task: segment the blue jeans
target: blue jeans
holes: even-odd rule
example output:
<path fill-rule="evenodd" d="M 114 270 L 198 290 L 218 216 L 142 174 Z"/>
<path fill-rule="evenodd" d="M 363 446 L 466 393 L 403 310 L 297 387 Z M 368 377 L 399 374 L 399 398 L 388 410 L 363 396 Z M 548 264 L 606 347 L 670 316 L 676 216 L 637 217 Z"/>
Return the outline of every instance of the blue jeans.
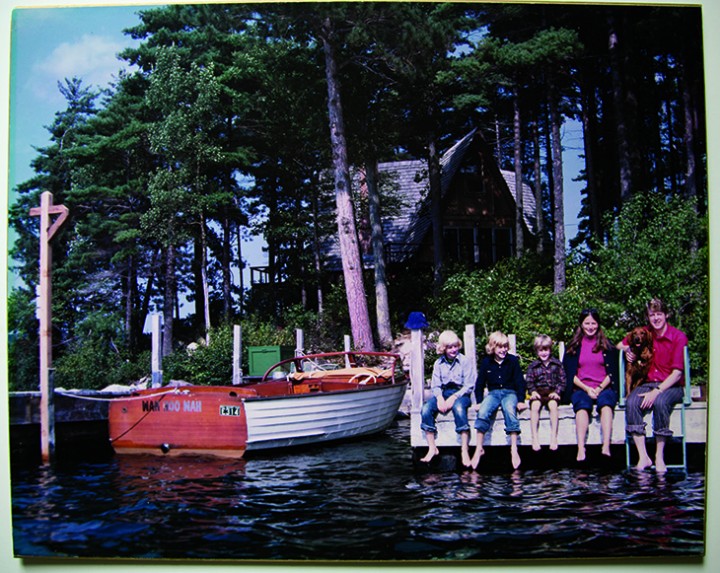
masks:
<path fill-rule="evenodd" d="M 671 415 L 675 406 L 684 400 L 684 386 L 676 385 L 664 391 L 657 397 L 651 409 L 642 409 L 641 405 L 644 398 L 644 394 L 659 386 L 658 382 L 643 384 L 635 389 L 626 399 L 626 434 L 644 435 L 646 426 L 643 416 L 652 410 L 653 416 L 653 433 L 657 436 L 671 437 L 674 432 L 669 428 Z"/>
<path fill-rule="evenodd" d="M 465 394 L 457 398 L 454 403 L 452 410 L 454 418 L 456 432 L 459 433 L 470 430 L 467 412 L 472 400 L 469 395 Z M 437 405 L 437 398 L 433 395 L 424 403 L 421 412 L 421 429 L 426 432 L 432 432 L 437 435 L 435 419 L 439 411 Z M 456 393 L 457 389 L 448 389 L 443 391 L 443 398 L 446 399 Z"/>
<path fill-rule="evenodd" d="M 520 426 L 517 415 L 518 397 L 514 390 L 502 389 L 490 390 L 482 401 L 480 405 L 475 423 L 475 427 L 478 432 L 484 434 L 491 428 L 494 422 L 498 409 L 502 408 L 504 418 L 506 434 L 515 433 L 520 433 Z"/>

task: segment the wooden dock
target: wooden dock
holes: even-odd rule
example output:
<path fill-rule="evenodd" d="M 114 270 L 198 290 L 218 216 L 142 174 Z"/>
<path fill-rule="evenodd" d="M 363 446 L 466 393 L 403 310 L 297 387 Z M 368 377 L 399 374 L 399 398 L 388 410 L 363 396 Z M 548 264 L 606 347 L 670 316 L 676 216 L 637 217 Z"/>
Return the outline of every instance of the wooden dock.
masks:
<path fill-rule="evenodd" d="M 53 419 L 56 436 L 56 445 L 63 458 L 83 456 L 108 455 L 112 452 L 109 441 L 107 424 L 108 406 L 108 399 L 127 394 L 84 390 L 67 392 L 55 392 L 53 398 Z M 15 460 L 26 458 L 33 460 L 41 454 L 41 393 L 37 391 L 11 392 L 9 396 L 10 448 L 11 457 Z"/>
<path fill-rule="evenodd" d="M 692 402 L 686 409 L 686 443 L 705 444 L 707 439 L 707 402 Z M 558 446 L 577 445 L 574 413 L 571 405 L 560 405 L 559 413 Z M 460 447 L 460 439 L 455 430 L 453 415 L 449 414 L 437 416 L 438 434 L 436 440 L 437 447 Z M 510 444 L 504 430 L 504 422 L 502 412 L 498 411 L 497 417 L 493 426 L 485 435 L 483 443 L 488 446 L 505 446 Z M 625 443 L 625 415 L 623 407 L 617 406 L 614 416 L 611 443 L 616 445 Z M 410 411 L 411 427 L 411 444 L 413 448 L 427 447 L 425 434 L 420 427 L 420 411 Z M 542 447 L 548 446 L 550 441 L 550 422 L 547 409 L 541 410 L 538 436 Z M 521 431 L 519 445 L 531 445 L 530 413 L 528 409 L 519 414 Z M 601 445 L 600 419 L 594 412 L 588 431 L 587 445 Z M 680 408 L 676 408 L 671 417 L 671 428 L 675 434 L 680 434 L 681 422 Z M 471 409 L 468 416 L 471 424 L 470 444 L 474 446 L 477 442 L 476 432 L 473 426 L 476 415 L 475 411 Z M 648 436 L 651 436 L 651 422 L 648 416 Z"/>
<path fill-rule="evenodd" d="M 427 448 L 425 433 L 421 428 L 421 406 L 429 397 L 429 377 L 425 375 L 421 332 L 414 329 L 411 333 L 410 364 L 409 368 L 411 383 L 404 405 L 405 412 L 411 419 L 411 444 L 416 458 L 421 449 Z M 707 402 L 703 399 L 690 402 L 685 408 L 685 423 L 686 443 L 698 445 L 704 450 L 707 439 Z M 560 405 L 559 411 L 558 446 L 577 446 L 577 441 L 574 412 L 571 405 Z M 452 413 L 437 416 L 436 422 L 437 430 L 436 445 L 440 448 L 455 448 L 459 450 L 461 437 L 456 433 Z M 502 411 L 498 411 L 493 427 L 485 434 L 483 444 L 487 446 L 509 446 L 509 438 L 505 435 Z M 611 445 L 620 446 L 625 444 L 625 414 L 623 405 L 618 405 L 614 414 Z M 520 429 L 519 446 L 531 446 L 530 410 L 526 409 L 519 414 Z M 548 411 L 544 407 L 541 411 L 538 435 L 541 446 L 546 449 L 550 442 L 550 423 Z M 599 446 L 602 442 L 599 417 L 594 411 L 589 426 L 586 444 L 590 446 Z M 476 364 L 474 327 L 467 324 L 463 337 L 463 353 Z M 670 427 L 676 435 L 681 435 L 681 409 L 677 406 L 672 415 Z M 471 428 L 470 444 L 473 448 L 478 442 L 474 425 L 476 411 L 471 407 L 468 416 Z M 647 436 L 652 437 L 651 416 L 647 416 Z M 510 335 L 510 353 L 515 353 L 515 337 Z M 561 355 L 564 348 L 560 345 Z"/>

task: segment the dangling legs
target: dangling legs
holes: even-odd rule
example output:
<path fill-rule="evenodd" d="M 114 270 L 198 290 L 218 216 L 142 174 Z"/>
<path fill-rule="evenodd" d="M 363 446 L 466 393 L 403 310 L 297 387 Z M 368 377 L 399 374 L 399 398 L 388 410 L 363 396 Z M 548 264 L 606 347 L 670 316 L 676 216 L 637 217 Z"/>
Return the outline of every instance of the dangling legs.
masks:
<path fill-rule="evenodd" d="M 484 434 L 478 431 L 476 437 L 477 441 L 476 448 L 472 457 L 470 461 L 470 466 L 475 470 L 479 464 L 481 456 L 484 454 L 484 449 L 483 444 L 484 438 Z"/>
<path fill-rule="evenodd" d="M 518 451 L 518 434 L 519 433 L 515 432 L 510 433 L 511 445 L 511 462 L 514 469 L 518 469 L 521 463 L 521 460 Z"/>
<path fill-rule="evenodd" d="M 460 433 L 461 437 L 461 455 L 462 465 L 465 467 L 471 467 L 471 460 L 469 454 L 469 431 L 464 431 Z"/>
<path fill-rule="evenodd" d="M 605 406 L 601 408 L 600 414 L 602 439 L 602 448 L 601 453 L 607 457 L 611 456 L 610 446 L 612 433 L 613 417 L 613 409 L 609 406 Z"/>
<path fill-rule="evenodd" d="M 421 428 L 425 431 L 426 439 L 428 446 L 427 454 L 419 461 L 424 462 L 429 462 L 433 457 L 439 453 L 435 440 L 436 432 L 435 417 L 438 415 L 437 400 L 436 396 L 432 396 L 422 405 L 421 416 Z"/>
<path fill-rule="evenodd" d="M 548 403 L 548 408 L 549 412 L 551 429 L 550 444 L 550 450 L 554 451 L 558 449 L 558 437 L 559 419 L 559 415 L 558 404 L 556 400 L 550 400 Z"/>
<path fill-rule="evenodd" d="M 586 458 L 586 447 L 585 449 L 587 433 L 589 422 L 589 411 L 582 409 L 576 412 L 576 430 L 578 451 L 577 452 L 577 461 L 584 461 Z"/>
<path fill-rule="evenodd" d="M 435 443 L 435 436 L 434 432 L 426 432 L 426 440 L 428 444 L 428 451 L 426 455 L 419 461 L 424 462 L 428 462 L 436 455 L 440 453 Z"/>
<path fill-rule="evenodd" d="M 531 403 L 530 420 L 531 418 L 531 427 L 532 449 L 535 451 L 539 451 L 541 448 L 538 435 L 539 427 L 539 421 L 541 404 L 541 400 L 533 400 Z"/>

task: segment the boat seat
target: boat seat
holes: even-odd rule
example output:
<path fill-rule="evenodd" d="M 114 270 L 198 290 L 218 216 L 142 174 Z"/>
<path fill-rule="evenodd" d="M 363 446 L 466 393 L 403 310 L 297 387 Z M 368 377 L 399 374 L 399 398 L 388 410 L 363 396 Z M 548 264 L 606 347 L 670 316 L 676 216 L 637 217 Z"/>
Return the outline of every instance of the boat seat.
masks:
<path fill-rule="evenodd" d="M 386 369 L 367 367 L 361 367 L 359 368 L 343 368 L 332 370 L 319 370 L 307 372 L 292 372 L 288 377 L 294 384 L 301 383 L 306 383 L 311 380 L 325 382 L 331 382 L 354 383 L 362 385 L 380 383 L 386 383 L 392 381 L 392 369 Z"/>
<path fill-rule="evenodd" d="M 686 416 L 686 408 L 691 405 L 692 401 L 691 392 L 691 376 L 689 354 L 689 350 L 687 346 L 684 349 L 684 393 L 683 400 L 675 406 L 675 410 L 678 410 L 680 414 L 680 432 L 675 432 L 672 439 L 680 439 L 681 443 L 682 455 L 681 460 L 677 463 L 666 463 L 668 469 L 682 469 L 687 471 Z M 625 359 L 624 352 L 621 352 L 619 361 L 620 389 L 619 406 L 624 408 L 625 404 Z M 625 438 L 626 458 L 627 467 L 632 467 L 631 455 L 632 451 L 632 438 L 626 434 Z M 645 416 L 650 416 L 653 412 L 648 412 Z"/>

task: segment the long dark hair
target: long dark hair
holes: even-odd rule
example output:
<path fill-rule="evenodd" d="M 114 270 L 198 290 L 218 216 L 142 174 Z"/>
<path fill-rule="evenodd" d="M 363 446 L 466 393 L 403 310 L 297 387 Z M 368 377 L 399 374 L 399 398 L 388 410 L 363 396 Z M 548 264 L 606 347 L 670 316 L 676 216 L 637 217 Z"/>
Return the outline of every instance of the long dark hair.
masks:
<path fill-rule="evenodd" d="M 592 352 L 599 352 L 607 350 L 611 345 L 600 325 L 601 323 L 599 312 L 593 308 L 586 308 L 581 311 L 579 316 L 578 325 L 573 336 L 568 344 L 566 352 L 570 354 L 578 353 L 584 334 L 582 327 L 582 322 L 590 315 L 598 324 L 598 329 L 596 335 L 596 343 Z"/>

